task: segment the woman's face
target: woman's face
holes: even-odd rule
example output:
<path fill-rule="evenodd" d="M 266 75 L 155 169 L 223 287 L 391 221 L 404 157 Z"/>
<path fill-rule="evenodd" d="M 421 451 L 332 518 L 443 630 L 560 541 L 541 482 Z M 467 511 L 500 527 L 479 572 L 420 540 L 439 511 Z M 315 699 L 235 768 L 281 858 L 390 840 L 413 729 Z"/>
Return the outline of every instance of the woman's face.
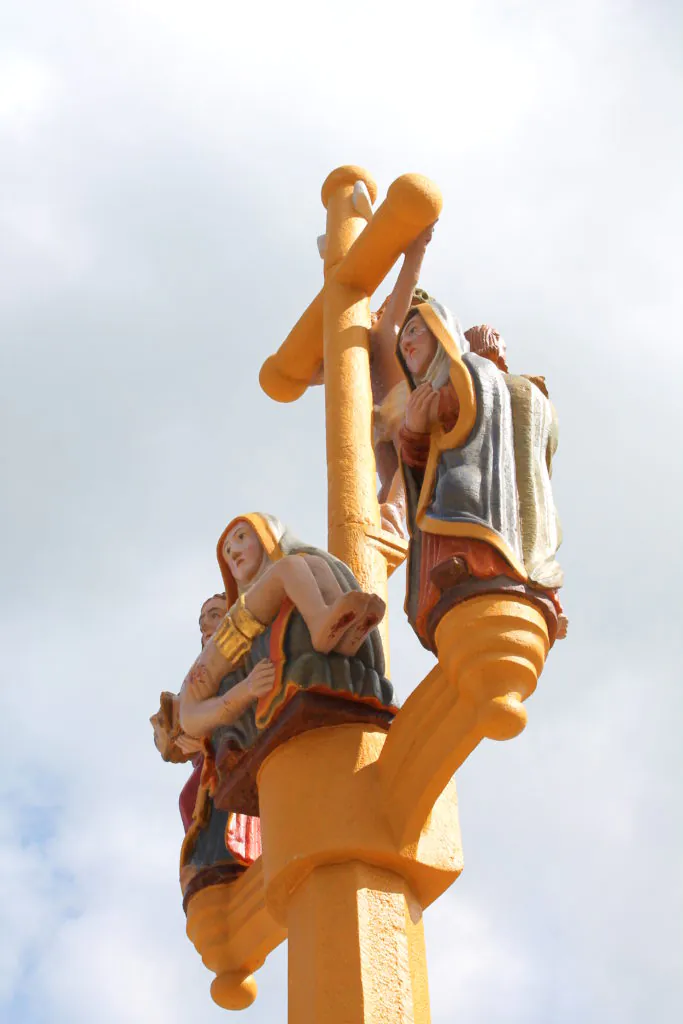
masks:
<path fill-rule="evenodd" d="M 437 340 L 420 315 L 416 314 L 409 321 L 402 333 L 400 343 L 400 350 L 409 372 L 415 377 L 420 377 L 424 375 L 436 354 L 437 348 Z"/>
<path fill-rule="evenodd" d="M 256 575 L 260 569 L 263 561 L 264 549 L 253 527 L 246 521 L 239 521 L 228 533 L 223 544 L 223 553 L 229 569 L 236 581 L 241 584 L 249 583 Z"/>

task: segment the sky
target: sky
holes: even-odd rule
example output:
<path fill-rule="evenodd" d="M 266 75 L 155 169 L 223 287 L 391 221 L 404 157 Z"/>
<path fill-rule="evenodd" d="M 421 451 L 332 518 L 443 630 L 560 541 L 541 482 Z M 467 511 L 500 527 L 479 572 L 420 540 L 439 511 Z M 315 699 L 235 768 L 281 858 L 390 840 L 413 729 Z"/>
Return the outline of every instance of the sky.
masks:
<path fill-rule="evenodd" d="M 275 405 L 258 389 L 258 371 L 320 287 L 321 183 L 336 165 L 356 162 L 374 173 L 381 196 L 400 173 L 426 173 L 443 189 L 444 210 L 425 260 L 421 284 L 456 311 L 465 327 L 487 321 L 502 330 L 512 370 L 545 375 L 562 425 L 553 481 L 563 527 L 569 638 L 553 650 L 519 739 L 479 746 L 457 775 L 466 870 L 425 916 L 433 1022 L 469 1024 L 667 1024 L 683 1019 L 682 714 L 680 603 L 681 411 L 682 84 L 680 4 L 607 0 L 366 4 L 347 8 L 303 2 L 233 5 L 213 0 L 9 1 L 0 12 L 0 355 L 1 540 L 0 1020 L 18 1024 L 164 1024 L 226 1019 L 209 998 L 210 976 L 185 935 L 176 871 L 182 830 L 176 802 L 188 768 L 161 762 L 148 721 L 162 689 L 176 690 L 199 647 L 198 608 L 220 586 L 214 543 L 228 519 L 253 508 L 275 513 L 311 544 L 326 545 L 323 394 L 315 388 L 293 405 Z M 401 571 L 391 581 L 390 619 L 395 688 L 403 701 L 433 664 L 403 619 Z M 243 1021 L 286 1021 L 286 947 L 279 948 L 258 973 L 259 995 Z"/>

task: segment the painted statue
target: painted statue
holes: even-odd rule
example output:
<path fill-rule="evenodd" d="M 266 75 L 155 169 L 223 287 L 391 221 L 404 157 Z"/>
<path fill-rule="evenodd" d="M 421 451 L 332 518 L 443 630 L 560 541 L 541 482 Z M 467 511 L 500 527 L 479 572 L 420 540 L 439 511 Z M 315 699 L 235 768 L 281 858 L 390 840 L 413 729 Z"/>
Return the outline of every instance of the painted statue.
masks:
<path fill-rule="evenodd" d="M 406 607 L 409 621 L 423 645 L 435 652 L 434 631 L 445 614 L 458 602 L 478 593 L 515 591 L 534 601 L 545 614 L 551 641 L 563 634 L 565 622 L 557 594 L 563 578 L 555 556 L 562 536 L 550 485 L 552 458 L 557 445 L 557 420 L 542 379 L 508 374 L 504 343 L 497 332 L 485 326 L 470 330 L 471 346 L 454 317 L 442 305 L 431 299 L 410 309 L 400 331 L 396 353 L 410 390 L 400 434 L 400 456 L 406 488 L 410 541 Z"/>
<path fill-rule="evenodd" d="M 154 729 L 155 744 L 165 760 L 175 762 L 192 761 L 193 769 L 180 794 L 179 803 L 181 817 L 186 835 L 181 852 L 181 886 L 186 889 L 187 875 L 182 866 L 188 848 L 207 824 L 212 810 L 208 781 L 216 775 L 212 749 L 205 739 L 190 736 L 181 729 L 179 718 L 179 695 L 164 691 L 160 696 L 160 710 L 149 719 Z M 223 813 L 221 817 L 221 833 L 212 850 L 212 879 L 203 881 L 224 881 L 233 877 L 254 862 L 261 855 L 261 840 L 260 819 L 241 813 Z M 199 621 L 202 649 L 207 643 L 226 614 L 227 606 L 225 594 L 215 594 L 204 602 L 200 611 Z M 214 828 L 220 818 L 217 812 Z"/>
<path fill-rule="evenodd" d="M 231 521 L 218 539 L 217 555 L 230 610 L 208 640 L 184 682 L 180 695 L 179 722 L 184 733 L 203 740 L 204 760 L 193 820 L 181 854 L 181 884 L 186 899 L 204 885 L 227 880 L 242 870 L 245 861 L 226 848 L 225 835 L 234 819 L 230 812 L 215 807 L 212 797 L 217 782 L 215 756 L 220 749 L 247 751 L 299 691 L 304 690 L 393 710 L 393 688 L 384 674 L 383 650 L 376 626 L 385 608 L 382 601 L 361 591 L 349 568 L 325 551 L 298 542 L 274 516 L 252 512 Z M 304 613 L 308 614 L 316 634 L 308 626 Z"/>
<path fill-rule="evenodd" d="M 251 681 L 250 688 L 234 687 L 223 696 L 216 696 L 221 680 L 231 671 L 237 670 L 251 650 L 254 641 L 280 620 L 283 608 L 296 612 L 305 627 L 312 655 L 326 655 L 332 652 L 345 657 L 355 657 L 383 616 L 386 605 L 377 595 L 362 593 L 349 569 L 328 553 L 296 541 L 273 516 L 250 514 L 231 521 L 219 540 L 217 553 L 230 607 L 228 613 L 190 670 L 180 694 L 180 720 L 183 730 L 191 735 L 203 735 L 224 722 L 226 717 L 238 717 L 255 697 L 259 697 L 278 685 L 273 663 L 265 661 Z M 317 666 L 323 678 L 330 674 L 329 666 L 319 657 Z M 377 635 L 374 644 L 382 646 Z"/>
<path fill-rule="evenodd" d="M 164 760 L 174 763 L 183 763 L 191 760 L 195 764 L 201 761 L 202 741 L 185 733 L 180 726 L 179 711 L 179 695 L 168 691 L 163 691 L 160 696 L 160 709 L 149 718 L 153 728 L 155 745 Z M 200 610 L 199 623 L 202 650 L 227 612 L 227 605 L 225 593 L 211 595 L 203 604 Z M 181 801 L 181 816 L 185 825 L 185 814 Z"/>
<path fill-rule="evenodd" d="M 376 313 L 371 314 L 372 324 L 369 336 L 373 401 L 373 445 L 380 485 L 378 497 L 383 528 L 407 538 L 405 491 L 399 464 L 400 439 L 399 432 L 403 422 L 409 389 L 395 356 L 397 337 L 409 308 L 428 297 L 417 286 L 426 249 L 432 237 L 434 224 L 420 234 L 407 249 L 393 291 Z"/>
<path fill-rule="evenodd" d="M 155 743 L 167 760 L 174 762 L 192 760 L 193 770 L 181 792 L 179 800 L 179 807 L 185 833 L 187 833 L 192 823 L 204 761 L 204 740 L 187 735 L 180 727 L 179 714 L 179 695 L 165 692 L 160 697 L 160 711 L 151 720 L 155 733 Z M 211 595 L 202 605 L 198 621 L 201 635 L 201 647 L 203 648 L 215 631 L 227 611 L 227 603 L 225 593 Z M 168 744 L 168 753 L 166 757 L 160 746 L 160 738 L 163 745 Z M 159 737 L 158 724 L 162 724 L 163 732 Z M 238 821 L 237 826 L 240 831 L 243 824 Z"/>
<path fill-rule="evenodd" d="M 426 249 L 432 237 L 435 225 L 430 225 L 408 246 L 393 290 L 376 312 L 371 313 L 371 328 L 369 334 L 371 381 L 373 401 L 373 446 L 379 483 L 378 498 L 382 528 L 403 538 L 407 538 L 405 491 L 399 464 L 399 431 L 403 421 L 409 389 L 395 356 L 396 341 L 407 312 L 410 307 L 428 298 L 427 294 L 417 287 Z M 324 385 L 324 366 L 321 362 L 308 386 Z"/>

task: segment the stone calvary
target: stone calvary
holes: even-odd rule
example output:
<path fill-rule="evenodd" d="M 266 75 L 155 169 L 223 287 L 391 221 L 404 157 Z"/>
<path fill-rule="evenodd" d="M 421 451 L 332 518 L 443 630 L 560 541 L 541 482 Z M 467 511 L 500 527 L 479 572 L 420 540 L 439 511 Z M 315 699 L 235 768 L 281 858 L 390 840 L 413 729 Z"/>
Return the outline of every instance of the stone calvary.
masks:
<path fill-rule="evenodd" d="M 430 1018 L 422 912 L 455 881 L 463 867 L 454 773 L 484 738 L 510 739 L 526 726 L 525 701 L 533 692 L 551 646 L 567 632 L 559 593 L 563 576 L 556 559 L 561 534 L 550 483 L 558 423 L 543 377 L 510 373 L 502 335 L 486 324 L 464 330 L 446 305 L 419 286 L 421 263 L 443 205 L 439 189 L 419 174 L 400 177 L 376 209 L 377 186 L 364 169 L 347 165 L 330 173 L 322 188 L 327 230 L 318 241 L 324 284 L 276 353 L 265 360 L 259 380 L 265 393 L 278 402 L 295 401 L 314 385 L 325 386 L 329 552 L 302 543 L 270 512 L 234 514 L 217 540 L 218 590 L 200 609 L 201 651 L 176 693 L 164 692 L 152 721 L 156 746 L 166 761 L 192 761 L 193 769 L 179 800 L 185 835 L 180 854 L 180 882 L 189 938 L 212 973 L 211 997 L 225 1009 L 243 1009 L 256 999 L 254 973 L 279 943 L 288 940 L 290 1024 L 427 1024 Z M 385 611 L 388 575 L 406 562 L 406 615 L 418 642 L 434 654 L 434 666 L 399 710 L 392 690 Z M 402 256 L 396 285 L 375 314 L 369 309 L 374 292 Z"/>

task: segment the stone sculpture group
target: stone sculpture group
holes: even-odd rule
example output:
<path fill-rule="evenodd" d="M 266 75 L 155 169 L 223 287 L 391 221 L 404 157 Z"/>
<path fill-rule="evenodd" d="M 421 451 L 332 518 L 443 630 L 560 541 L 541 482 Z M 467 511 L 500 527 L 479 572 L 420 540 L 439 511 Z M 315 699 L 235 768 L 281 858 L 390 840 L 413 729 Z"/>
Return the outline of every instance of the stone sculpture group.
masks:
<path fill-rule="evenodd" d="M 533 690 L 549 648 L 566 633 L 566 621 L 558 595 L 563 576 L 555 556 L 562 537 L 551 488 L 552 461 L 557 445 L 557 420 L 543 377 L 510 373 L 502 334 L 485 324 L 464 331 L 449 309 L 418 285 L 422 261 L 435 227 L 428 223 L 405 246 L 402 266 L 392 293 L 371 318 L 363 337 L 371 385 L 371 443 L 377 472 L 379 529 L 367 527 L 367 538 L 384 552 L 390 572 L 407 553 L 405 611 L 416 638 L 436 657 L 440 671 L 460 700 L 472 699 L 479 738 L 507 739 L 522 730 L 527 716 L 522 703 Z M 233 885 L 261 856 L 271 837 L 262 838 L 259 802 L 259 774 L 272 752 L 304 733 L 344 725 L 387 733 L 400 722 L 383 642 L 384 594 L 373 593 L 362 571 L 330 553 L 300 542 L 273 514 L 252 512 L 232 517 L 218 539 L 217 562 L 222 584 L 200 609 L 201 651 L 176 693 L 162 692 L 159 711 L 151 718 L 156 746 L 166 761 L 192 763 L 192 772 L 179 798 L 185 834 L 180 857 L 180 881 L 185 909 L 204 890 Z M 348 167 L 342 191 L 352 217 L 366 199 L 368 231 L 373 227 L 369 191 Z M 214 990 L 214 997 L 225 1006 L 247 1005 L 253 994 L 240 1000 Z M 326 356 L 309 377 L 310 384 L 327 382 Z M 332 242 L 329 230 L 320 250 L 327 260 Z M 499 666 L 482 675 L 483 660 Z"/>

